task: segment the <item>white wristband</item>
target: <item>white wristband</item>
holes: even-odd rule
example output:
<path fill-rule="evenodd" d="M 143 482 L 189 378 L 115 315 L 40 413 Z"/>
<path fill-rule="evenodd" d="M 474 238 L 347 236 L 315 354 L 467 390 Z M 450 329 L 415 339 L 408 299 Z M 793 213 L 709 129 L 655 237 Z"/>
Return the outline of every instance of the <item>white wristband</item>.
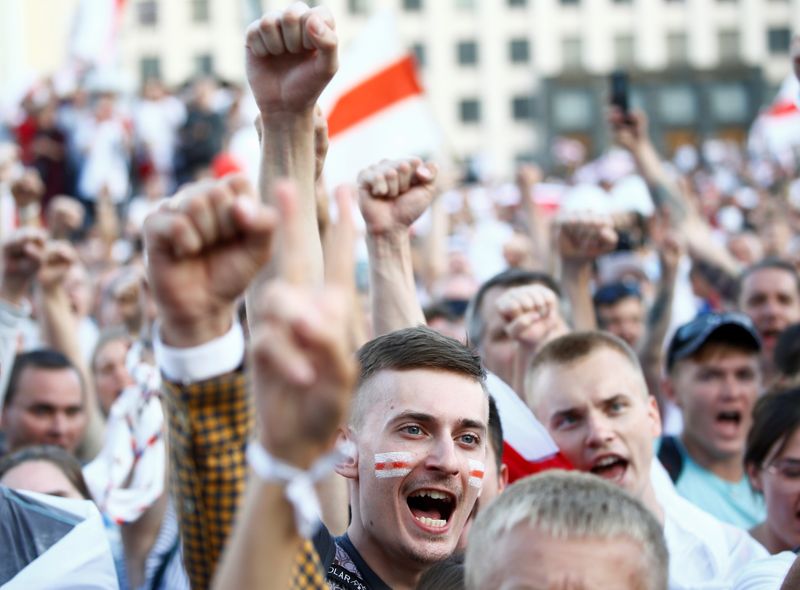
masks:
<path fill-rule="evenodd" d="M 263 481 L 285 484 L 285 497 L 294 508 L 295 522 L 299 534 L 305 538 L 310 538 L 315 532 L 320 520 L 320 506 L 314 484 L 332 471 L 334 466 L 340 459 L 341 453 L 337 450 L 318 459 L 307 472 L 281 461 L 270 455 L 259 442 L 252 441 L 248 444 L 246 454 L 248 462 L 256 475 Z"/>

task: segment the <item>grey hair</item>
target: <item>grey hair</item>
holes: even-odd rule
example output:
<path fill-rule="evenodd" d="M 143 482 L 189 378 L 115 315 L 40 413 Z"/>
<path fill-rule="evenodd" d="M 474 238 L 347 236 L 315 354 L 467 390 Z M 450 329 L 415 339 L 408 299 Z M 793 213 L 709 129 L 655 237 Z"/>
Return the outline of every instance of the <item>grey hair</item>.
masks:
<path fill-rule="evenodd" d="M 642 566 L 641 576 L 648 590 L 667 590 L 669 556 L 662 528 L 647 508 L 628 493 L 596 476 L 583 473 L 554 470 L 520 480 L 512 485 L 487 508 L 480 512 L 471 531 L 465 559 L 466 589 L 473 590 L 487 587 L 490 578 L 496 583 L 499 573 L 489 566 L 498 561 L 498 540 L 518 526 L 528 526 L 554 538 L 607 540 L 625 538 L 641 546 Z"/>

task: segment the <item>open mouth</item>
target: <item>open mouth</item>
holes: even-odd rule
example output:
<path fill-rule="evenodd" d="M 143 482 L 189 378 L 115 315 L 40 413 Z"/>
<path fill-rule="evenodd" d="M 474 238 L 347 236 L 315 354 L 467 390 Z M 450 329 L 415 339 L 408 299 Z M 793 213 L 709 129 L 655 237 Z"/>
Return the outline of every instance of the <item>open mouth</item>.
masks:
<path fill-rule="evenodd" d="M 413 517 L 426 528 L 431 529 L 444 529 L 447 525 L 449 520 L 455 509 L 455 498 L 452 494 L 443 491 L 427 489 L 421 489 L 410 494 L 407 499 L 407 503 Z"/>
<path fill-rule="evenodd" d="M 737 411 L 724 411 L 718 413 L 716 417 L 717 422 L 723 423 L 727 423 L 732 424 L 738 426 L 741 422 L 742 417 L 741 412 Z"/>
<path fill-rule="evenodd" d="M 590 472 L 608 480 L 616 481 L 620 481 L 623 477 L 628 467 L 629 461 L 617 455 L 607 455 L 597 460 L 590 469 Z"/>
<path fill-rule="evenodd" d="M 741 430 L 740 426 L 743 418 L 741 411 L 731 410 L 719 412 L 715 417 L 718 431 L 727 436 L 737 436 Z"/>

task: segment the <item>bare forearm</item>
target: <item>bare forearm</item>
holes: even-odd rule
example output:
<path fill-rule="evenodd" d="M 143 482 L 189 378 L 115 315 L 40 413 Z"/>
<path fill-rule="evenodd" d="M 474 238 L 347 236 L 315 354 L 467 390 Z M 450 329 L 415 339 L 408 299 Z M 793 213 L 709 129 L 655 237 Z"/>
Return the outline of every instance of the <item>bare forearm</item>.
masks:
<path fill-rule="evenodd" d="M 293 507 L 286 500 L 283 487 L 275 484 L 267 484 L 252 476 L 244 503 L 239 512 L 233 533 L 216 574 L 212 588 L 249 588 L 280 589 L 289 588 L 296 554 L 300 549 L 301 540 L 295 527 Z"/>
<path fill-rule="evenodd" d="M 561 280 L 564 293 L 571 305 L 573 329 L 578 330 L 593 330 L 597 328 L 594 310 L 590 292 L 591 272 L 591 263 L 583 260 L 564 260 L 562 267 L 562 275 Z"/>
<path fill-rule="evenodd" d="M 78 322 L 71 309 L 66 292 L 61 288 L 48 291 L 43 291 L 39 298 L 41 305 L 43 332 L 43 338 L 50 346 L 64 354 L 72 363 L 80 373 L 84 384 L 88 422 L 84 439 L 79 450 L 82 459 L 93 459 L 102 447 L 105 422 L 98 403 L 91 374 L 83 357 L 78 336 Z"/>
<path fill-rule="evenodd" d="M 323 279 L 323 264 L 322 249 L 318 226 L 314 178 L 315 164 L 313 111 L 306 114 L 271 117 L 262 114 L 262 136 L 259 187 L 262 201 L 275 206 L 276 202 L 274 191 L 275 182 L 282 178 L 289 178 L 295 183 L 299 195 L 298 210 L 305 229 L 303 234 L 307 237 L 306 252 L 308 271 L 318 282 Z M 278 252 L 272 259 L 281 259 Z"/>
<path fill-rule="evenodd" d="M 640 355 L 642 365 L 645 371 L 649 371 L 656 376 L 660 370 L 661 362 L 662 345 L 671 321 L 671 312 L 674 299 L 675 275 L 665 273 L 661 279 L 657 294 L 648 316 L 647 331 Z"/>
<path fill-rule="evenodd" d="M 375 335 L 380 335 L 399 329 L 424 324 L 425 320 L 417 298 L 414 280 L 409 235 L 405 232 L 368 236 L 367 241 L 369 255 L 373 322 Z"/>

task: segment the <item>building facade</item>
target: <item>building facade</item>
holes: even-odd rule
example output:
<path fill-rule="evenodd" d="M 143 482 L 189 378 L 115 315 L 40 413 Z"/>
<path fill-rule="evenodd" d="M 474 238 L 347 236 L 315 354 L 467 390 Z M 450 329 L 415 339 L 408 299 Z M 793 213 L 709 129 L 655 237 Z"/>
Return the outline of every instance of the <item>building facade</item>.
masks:
<path fill-rule="evenodd" d="M 644 105 L 651 113 L 658 142 L 668 150 L 681 142 L 715 136 L 741 138 L 754 115 L 790 71 L 788 51 L 792 31 L 800 31 L 800 0 L 324 0 L 337 19 L 337 28 L 343 48 L 377 9 L 394 10 L 403 41 L 415 52 L 429 99 L 455 157 L 475 159 L 489 175 L 508 176 L 516 161 L 536 159 L 547 162 L 550 142 L 557 134 L 578 137 L 596 154 L 608 142 L 603 123 L 608 73 L 617 68 L 630 71 L 634 104 Z M 231 80 L 243 80 L 243 29 L 258 10 L 282 8 L 287 0 L 130 0 L 122 31 L 123 67 L 141 76 L 158 75 L 173 85 L 196 73 L 214 73 Z"/>

